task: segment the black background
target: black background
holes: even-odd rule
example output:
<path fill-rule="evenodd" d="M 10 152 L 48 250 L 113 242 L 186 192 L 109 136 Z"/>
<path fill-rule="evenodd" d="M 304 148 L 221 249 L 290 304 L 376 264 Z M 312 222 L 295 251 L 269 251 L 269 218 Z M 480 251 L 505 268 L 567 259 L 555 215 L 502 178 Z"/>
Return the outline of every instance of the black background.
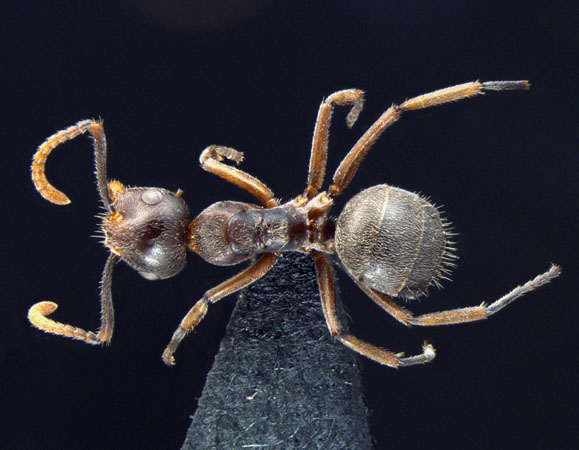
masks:
<path fill-rule="evenodd" d="M 329 161 L 329 174 L 358 137 L 389 104 L 435 89 L 470 80 L 531 79 L 531 92 L 492 93 L 475 99 L 409 114 L 388 131 L 373 149 L 341 202 L 365 187 L 385 182 L 427 195 L 443 206 L 457 230 L 460 262 L 451 282 L 412 308 L 417 313 L 491 301 L 556 262 L 564 267 L 561 279 L 524 298 L 487 322 L 435 329 L 406 329 L 381 313 L 343 274 L 339 281 L 356 333 L 395 351 L 416 352 L 425 338 L 439 350 L 437 360 L 426 366 L 394 370 L 361 359 L 376 448 L 577 448 L 577 223 L 577 2 L 458 2 L 352 2 L 339 0 L 315 2 L 206 2 L 219 5 L 209 12 L 202 2 L 168 2 L 158 11 L 145 3 L 83 2 L 4 2 L 0 8 L 2 52 L 0 98 L 3 195 L 2 257 L 3 292 L 0 336 L 3 424 L 2 447 L 28 449 L 174 449 L 180 446 L 233 305 L 233 297 L 216 306 L 194 336 L 187 339 L 178 352 L 178 366 L 169 370 L 159 356 L 184 313 L 204 292 L 237 269 L 212 267 L 191 254 L 188 267 L 177 278 L 153 284 L 119 263 L 113 284 L 117 321 L 112 346 L 103 349 L 37 332 L 26 323 L 26 308 L 43 298 L 59 302 L 58 319 L 91 329 L 98 328 L 97 287 L 107 252 L 94 238 L 98 208 L 89 139 L 83 137 L 57 150 L 47 165 L 49 178 L 72 198 L 72 205 L 57 208 L 40 198 L 30 182 L 29 165 L 34 149 L 49 135 L 84 118 L 104 118 L 109 144 L 109 176 L 131 185 L 182 188 L 193 215 L 218 199 L 253 201 L 246 193 L 199 169 L 198 154 L 208 144 L 230 145 L 245 152 L 244 169 L 263 180 L 284 200 L 296 195 L 304 188 L 313 125 L 320 100 L 335 90 L 356 86 L 367 91 L 367 106 L 353 130 L 346 130 L 343 110 L 334 114 Z"/>

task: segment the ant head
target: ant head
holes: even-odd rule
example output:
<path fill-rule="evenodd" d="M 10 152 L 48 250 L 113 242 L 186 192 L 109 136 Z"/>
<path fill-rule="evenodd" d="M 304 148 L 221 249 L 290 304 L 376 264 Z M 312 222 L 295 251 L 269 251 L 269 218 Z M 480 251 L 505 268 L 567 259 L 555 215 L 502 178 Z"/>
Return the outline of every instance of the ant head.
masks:
<path fill-rule="evenodd" d="M 110 205 L 111 211 L 104 216 L 102 224 L 104 235 L 104 243 L 113 254 L 117 255 L 146 279 L 153 280 L 169 278 L 179 273 L 184 267 L 186 263 L 188 212 L 187 206 L 181 196 L 181 191 L 175 193 L 159 188 L 145 188 L 141 187 L 127 188 L 117 181 L 111 181 L 109 185 Z"/>

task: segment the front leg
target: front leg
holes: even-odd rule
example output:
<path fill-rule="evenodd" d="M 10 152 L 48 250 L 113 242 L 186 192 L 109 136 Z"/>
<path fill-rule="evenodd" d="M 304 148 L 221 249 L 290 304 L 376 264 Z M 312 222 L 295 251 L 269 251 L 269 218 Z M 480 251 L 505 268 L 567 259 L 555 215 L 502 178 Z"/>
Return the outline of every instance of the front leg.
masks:
<path fill-rule="evenodd" d="M 279 206 L 279 201 L 275 199 L 272 191 L 263 183 L 256 178 L 241 170 L 223 163 L 224 158 L 239 164 L 243 161 L 243 153 L 232 148 L 221 146 L 213 145 L 206 148 L 200 155 L 200 164 L 203 169 L 247 191 L 255 197 L 267 208 Z"/>

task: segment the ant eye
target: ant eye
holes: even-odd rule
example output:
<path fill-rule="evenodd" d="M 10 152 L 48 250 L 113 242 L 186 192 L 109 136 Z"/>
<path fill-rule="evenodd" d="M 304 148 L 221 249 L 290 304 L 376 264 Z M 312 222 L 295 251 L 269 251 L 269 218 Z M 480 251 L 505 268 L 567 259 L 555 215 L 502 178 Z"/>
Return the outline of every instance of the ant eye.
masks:
<path fill-rule="evenodd" d="M 159 203 L 163 198 L 163 196 L 161 192 L 160 193 L 158 189 L 152 188 L 154 189 L 148 189 L 144 192 L 143 192 L 141 196 L 141 200 L 145 203 L 151 205 L 155 205 Z"/>
<path fill-rule="evenodd" d="M 188 210 L 183 200 L 170 191 L 158 188 L 130 188 L 123 191 L 112 205 L 114 213 L 105 217 L 103 225 L 106 238 L 105 244 L 116 254 L 146 279 L 153 280 L 168 278 L 174 276 L 183 269 L 186 263 L 186 230 L 188 218 Z"/>

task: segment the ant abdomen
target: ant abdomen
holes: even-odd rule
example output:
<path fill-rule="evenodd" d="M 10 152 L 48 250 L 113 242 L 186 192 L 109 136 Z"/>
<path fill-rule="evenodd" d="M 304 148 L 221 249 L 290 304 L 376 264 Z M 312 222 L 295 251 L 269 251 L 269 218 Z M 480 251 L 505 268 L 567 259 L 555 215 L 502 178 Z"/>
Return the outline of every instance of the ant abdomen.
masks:
<path fill-rule="evenodd" d="M 338 218 L 335 235 L 335 245 L 336 251 L 344 267 L 352 277 L 376 290 L 391 296 L 412 299 L 426 293 L 431 284 L 438 285 L 438 280 L 447 274 L 454 258 L 452 244 L 449 240 L 449 224 L 442 218 L 438 209 L 420 195 L 384 184 L 366 189 L 355 196 L 348 202 Z"/>

